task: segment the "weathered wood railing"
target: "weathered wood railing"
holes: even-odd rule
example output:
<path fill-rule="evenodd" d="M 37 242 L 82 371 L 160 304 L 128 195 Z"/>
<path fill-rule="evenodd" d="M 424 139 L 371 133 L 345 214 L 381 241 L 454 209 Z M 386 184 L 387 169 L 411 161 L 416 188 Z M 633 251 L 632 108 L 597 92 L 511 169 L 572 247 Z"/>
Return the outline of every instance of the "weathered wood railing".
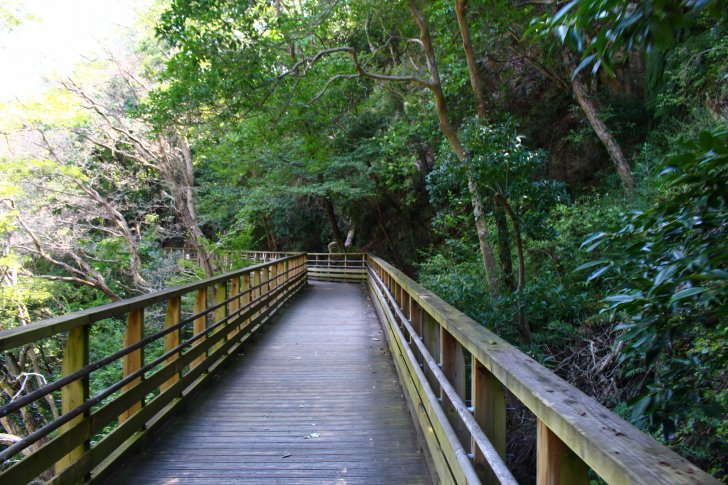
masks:
<path fill-rule="evenodd" d="M 270 318 L 285 302 L 306 284 L 306 256 L 301 253 L 186 285 L 0 332 L 0 353 L 51 338 L 65 340 L 60 378 L 0 407 L 0 418 L 14 419 L 23 410 L 38 411 L 33 407 L 48 396 L 61 401 L 62 414 L 0 452 L 0 462 L 5 468 L 0 474 L 0 484 L 25 484 L 39 476 L 57 483 L 76 483 L 80 481 L 98 481 L 124 455 L 137 447 L 213 370 L 226 360 L 247 337 Z M 93 362 L 89 361 L 89 336 L 93 326 L 111 324 L 109 319 L 126 319 L 125 335 L 122 349 Z M 120 359 L 123 363 L 122 380 L 90 396 L 89 385 L 92 373 L 116 364 Z M 157 305 L 163 305 L 164 319 L 153 328 L 145 323 L 145 310 L 152 310 Z M 145 349 L 156 349 L 158 356 L 145 357 Z M 184 305 L 195 308 L 183 319 L 182 310 Z M 13 463 L 20 454 L 27 455 Z"/>
<path fill-rule="evenodd" d="M 38 475 L 49 475 L 56 484 L 101 480 L 125 454 L 137 448 L 189 394 L 255 330 L 304 285 L 308 277 L 340 281 L 367 281 L 408 400 L 439 480 L 444 483 L 516 483 L 504 462 L 506 443 L 506 391 L 519 400 L 537 417 L 537 483 L 542 484 L 588 484 L 588 469 L 610 483 L 679 484 L 719 483 L 713 478 L 617 416 L 384 261 L 371 255 L 314 253 L 287 256 L 268 253 L 255 258 L 284 257 L 207 280 L 17 328 L 0 332 L 0 352 L 52 338 L 65 340 L 61 378 L 14 400 L 0 409 L 0 418 L 9 418 L 51 395 L 62 403 L 62 415 L 0 452 L 0 462 L 8 467 L 0 473 L 0 483 L 26 483 Z M 89 335 L 93 326 L 123 317 L 127 325 L 122 349 L 89 363 Z M 91 374 L 122 360 L 122 379 L 92 396 L 88 395 Z M 164 323 L 151 333 L 145 331 L 145 314 L 151 314 L 155 305 L 164 305 Z M 156 344 L 163 347 L 156 356 L 145 358 L 145 351 Z M 26 457 L 8 466 L 12 459 L 29 450 Z M 182 308 L 186 305 L 192 308 L 183 319 Z"/>
<path fill-rule="evenodd" d="M 245 259 L 256 262 L 265 262 L 270 261 L 292 255 L 297 253 L 290 252 L 272 251 L 243 251 L 238 254 Z M 230 254 L 236 254 L 233 252 L 227 252 Z"/>
<path fill-rule="evenodd" d="M 537 418 L 537 483 L 573 485 L 589 483 L 588 468 L 610 484 L 703 484 L 719 482 L 686 460 L 648 436 L 554 374 L 381 259 L 370 255 L 367 259 L 370 292 L 385 329 L 400 378 L 423 434 L 439 479 L 444 483 L 515 483 L 504 463 L 506 443 L 506 390 L 523 403 Z M 469 369 L 470 387 L 466 381 Z"/>
<path fill-rule="evenodd" d="M 353 282 L 366 280 L 366 253 L 307 253 L 307 258 L 308 274 L 310 279 L 324 280 L 329 281 L 346 281 Z"/>

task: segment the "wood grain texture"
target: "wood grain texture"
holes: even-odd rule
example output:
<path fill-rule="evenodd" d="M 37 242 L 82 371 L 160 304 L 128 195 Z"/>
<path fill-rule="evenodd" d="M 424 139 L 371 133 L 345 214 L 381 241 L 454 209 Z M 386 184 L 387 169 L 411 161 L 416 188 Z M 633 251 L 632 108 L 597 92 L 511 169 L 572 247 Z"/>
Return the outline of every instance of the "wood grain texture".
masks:
<path fill-rule="evenodd" d="M 239 353 L 232 365 L 218 376 L 214 384 L 194 398 L 186 412 L 168 424 L 141 454 L 135 457 L 116 473 L 109 483 L 293 483 L 402 484 L 429 483 L 430 478 L 380 325 L 361 285 L 316 282 L 310 285 L 284 313 Z"/>
<path fill-rule="evenodd" d="M 88 365 L 89 347 L 88 327 L 78 327 L 70 330 L 67 338 L 61 370 L 64 376 L 69 375 Z M 89 384 L 88 377 L 74 381 L 61 389 L 61 402 L 62 412 L 66 413 L 81 404 L 89 397 Z M 82 455 L 87 447 L 87 443 L 76 448 L 70 453 L 56 463 L 55 468 L 57 472 L 62 471 Z M 78 416 L 62 427 L 62 431 L 67 431 L 82 422 L 85 416 Z"/>
<path fill-rule="evenodd" d="M 144 319 L 144 309 L 138 309 L 129 313 L 123 343 L 124 347 L 128 347 L 140 341 L 143 337 Z M 123 359 L 123 378 L 142 368 L 144 359 L 142 348 L 128 353 Z M 119 416 L 119 423 L 123 422 L 130 417 L 142 407 L 143 400 L 131 406 Z M 137 385 L 141 379 L 136 379 L 122 388 L 122 392 L 127 391 Z"/>
<path fill-rule="evenodd" d="M 390 288 L 395 283 L 405 288 L 412 299 L 418 303 L 425 316 L 424 341 L 428 343 L 428 322 L 430 318 L 436 322 L 433 326 L 441 325 L 475 358 L 518 399 L 535 414 L 537 418 L 596 473 L 608 483 L 663 484 L 718 484 L 717 480 L 607 409 L 472 319 L 456 309 L 382 259 L 369 255 L 369 263 L 380 273 L 384 273 L 388 278 L 383 278 Z"/>

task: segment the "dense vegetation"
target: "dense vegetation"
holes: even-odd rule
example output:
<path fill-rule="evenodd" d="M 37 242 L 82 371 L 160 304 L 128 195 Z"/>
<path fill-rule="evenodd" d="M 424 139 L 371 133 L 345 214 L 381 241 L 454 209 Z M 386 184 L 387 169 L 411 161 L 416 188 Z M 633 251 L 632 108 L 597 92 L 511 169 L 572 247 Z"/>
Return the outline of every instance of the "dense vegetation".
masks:
<path fill-rule="evenodd" d="M 428 2 L 175 0 L 155 7 L 155 25 L 142 25 L 124 50 L 78 69 L 77 75 L 38 99 L 0 106 L 9 151 L 0 160 L 0 329 L 211 274 L 220 269 L 214 255 L 236 250 L 363 250 L 384 256 L 463 311 L 722 480 L 728 479 L 728 390 L 726 230 L 728 222 L 728 39 L 725 1 L 575 1 L 567 3 L 458 0 Z M 58 342 L 3 355 L 2 393 L 5 401 L 36 386 L 57 363 Z M 20 421 L 2 420 L 5 432 L 21 436 L 57 411 L 52 403 Z M 118 346 L 119 323 L 93 337 L 95 347 Z M 195 253 L 196 261 L 180 261 L 173 248 Z"/>

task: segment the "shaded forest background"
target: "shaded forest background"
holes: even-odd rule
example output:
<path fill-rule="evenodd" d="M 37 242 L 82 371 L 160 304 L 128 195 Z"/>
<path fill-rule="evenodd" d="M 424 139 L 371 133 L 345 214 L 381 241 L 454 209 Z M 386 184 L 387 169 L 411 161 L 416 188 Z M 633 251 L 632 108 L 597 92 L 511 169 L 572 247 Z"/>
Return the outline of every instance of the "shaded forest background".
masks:
<path fill-rule="evenodd" d="M 235 251 L 370 251 L 384 258 L 587 393 L 721 479 L 728 479 L 726 256 L 728 137 L 726 2 L 722 1 L 583 1 L 570 3 L 459 0 L 426 2 L 177 0 L 157 3 L 123 45 L 86 64 L 38 98 L 0 104 L 0 130 L 4 140 L 0 158 L 0 328 L 4 329 L 225 271 L 219 256 L 235 259 Z M 3 354 L 2 385 L 3 403 L 40 385 L 43 373 L 55 373 L 62 345 L 52 342 Z M 58 411 L 54 402 L 21 419 L 0 421 L 6 433 L 22 437 Z M 118 347 L 124 323 L 96 330 L 91 348 Z M 527 435 L 509 438 L 510 461 L 529 460 Z M 10 9 L 2 12 L 3 29 L 12 29 L 21 19 Z M 94 376 L 99 389 L 119 376 Z"/>

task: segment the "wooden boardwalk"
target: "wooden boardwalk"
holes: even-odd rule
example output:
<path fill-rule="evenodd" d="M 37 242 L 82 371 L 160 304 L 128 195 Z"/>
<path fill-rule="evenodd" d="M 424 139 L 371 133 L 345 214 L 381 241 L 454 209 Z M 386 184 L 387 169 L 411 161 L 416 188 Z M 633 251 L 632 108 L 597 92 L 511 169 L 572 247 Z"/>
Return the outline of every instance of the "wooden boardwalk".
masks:
<path fill-rule="evenodd" d="M 429 483 L 430 478 L 380 324 L 362 285 L 314 282 L 274 321 L 257 336 L 227 368 L 221 371 L 215 382 L 193 399 L 183 414 L 173 420 L 137 455 L 116 472 L 110 483 L 124 484 L 319 483 L 364 484 L 406 484 Z"/>

